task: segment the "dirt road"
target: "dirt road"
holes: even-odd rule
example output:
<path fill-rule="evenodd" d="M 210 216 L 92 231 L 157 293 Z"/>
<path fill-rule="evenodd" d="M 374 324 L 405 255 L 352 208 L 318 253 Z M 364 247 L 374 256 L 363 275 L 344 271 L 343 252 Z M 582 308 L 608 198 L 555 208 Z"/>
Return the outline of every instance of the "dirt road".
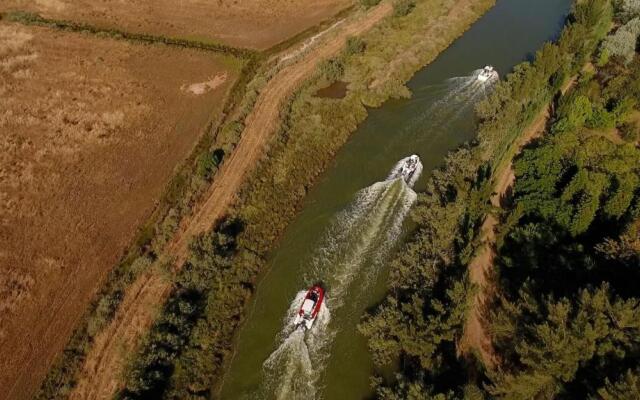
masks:
<path fill-rule="evenodd" d="M 481 245 L 468 267 L 470 280 L 477 288 L 464 330 L 463 336 L 460 343 L 460 350 L 463 355 L 475 352 L 487 368 L 491 369 L 499 362 L 498 357 L 493 347 L 489 333 L 486 331 L 484 318 L 487 303 L 495 290 L 489 277 L 492 271 L 495 255 L 495 246 L 496 238 L 495 231 L 498 221 L 492 214 L 488 214 L 481 228 Z M 494 191 L 491 197 L 491 202 L 494 207 L 499 208 L 503 207 L 503 200 L 512 189 L 515 182 L 512 160 L 505 167 L 498 171 L 494 183 Z M 517 148 L 517 154 L 530 142 L 543 134 L 550 115 L 549 108 L 545 107 L 518 139 Z"/>
<path fill-rule="evenodd" d="M 232 204 L 245 178 L 252 170 L 262 156 L 264 148 L 278 128 L 281 106 L 302 82 L 315 71 L 318 63 L 339 53 L 343 47 L 347 37 L 362 34 L 391 13 L 392 7 L 390 3 L 385 2 L 356 18 L 346 21 L 320 42 L 297 62 L 284 68 L 273 77 L 262 91 L 251 114 L 247 117 L 245 130 L 237 147 L 218 172 L 204 201 L 168 247 L 167 256 L 176 258 L 176 266 L 182 265 L 188 254 L 188 244 L 193 237 L 210 229 L 216 221 L 220 219 Z M 157 272 L 143 275 L 128 289 L 123 303 L 110 325 L 99 335 L 87 357 L 76 388 L 72 394 L 72 399 L 110 399 L 118 388 L 127 356 L 153 321 L 155 312 L 163 303 L 172 285 Z"/>
<path fill-rule="evenodd" d="M 123 358 L 135 351 L 140 332 L 148 330 L 159 306 L 156 300 L 165 298 L 169 293 L 170 283 L 166 277 L 154 270 L 144 274 L 129 287 L 116 315 L 111 323 L 97 338 L 90 353 L 85 362 L 83 371 L 76 387 L 70 396 L 70 400 L 86 399 L 99 400 L 111 400 L 119 386 L 123 362 Z M 117 367 L 117 372 L 111 369 Z"/>
<path fill-rule="evenodd" d="M 487 369 L 492 369 L 499 361 L 498 356 L 493 348 L 490 336 L 486 330 L 484 318 L 487 304 L 495 290 L 489 278 L 492 271 L 495 254 L 495 231 L 498 221 L 495 216 L 488 214 L 484 221 L 480 231 L 481 245 L 468 267 L 470 280 L 477 288 L 460 343 L 460 353 L 466 356 L 475 351 Z M 516 179 L 513 169 L 513 159 L 497 172 L 494 182 L 494 190 L 490 199 L 493 207 L 500 208 L 504 205 L 503 201 L 512 189 Z M 536 117 L 517 140 L 516 154 L 520 153 L 525 146 L 543 135 L 548 121 L 551 115 L 551 107 L 545 107 Z M 561 95 L 566 94 L 576 83 L 578 77 L 572 77 L 562 87 L 560 91 Z"/>
<path fill-rule="evenodd" d="M 257 101 L 253 111 L 246 120 L 246 127 L 237 148 L 223 165 L 210 189 L 205 202 L 199 207 L 186 228 L 171 245 L 170 254 L 177 257 L 177 264 L 182 264 L 187 254 L 188 244 L 192 237 L 210 229 L 215 222 L 222 217 L 229 204 L 233 202 L 235 195 L 246 176 L 261 157 L 266 144 L 277 130 L 281 106 L 300 84 L 305 79 L 314 72 L 319 62 L 335 55 L 341 50 L 347 37 L 358 35 L 368 30 L 390 13 L 392 8 L 389 3 L 384 3 L 367 13 L 365 18 L 345 23 L 336 29 L 338 33 L 305 56 L 297 63 L 283 69 L 267 84 Z"/>

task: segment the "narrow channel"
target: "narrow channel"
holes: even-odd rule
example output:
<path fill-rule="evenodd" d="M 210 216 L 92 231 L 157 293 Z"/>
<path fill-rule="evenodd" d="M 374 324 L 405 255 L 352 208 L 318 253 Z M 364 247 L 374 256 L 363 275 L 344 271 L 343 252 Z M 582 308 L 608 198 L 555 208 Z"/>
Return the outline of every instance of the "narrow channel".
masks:
<path fill-rule="evenodd" d="M 388 260 L 403 239 L 409 207 L 431 171 L 440 164 L 448 151 L 473 138 L 473 106 L 491 90 L 491 83 L 482 84 L 477 81 L 478 69 L 490 63 L 502 74 L 508 73 L 517 63 L 529 59 L 542 43 L 557 36 L 569 11 L 571 0 L 499 0 L 496 5 L 434 62 L 416 74 L 408 85 L 414 95 L 410 99 L 388 101 L 383 107 L 371 110 L 368 117 L 338 154 L 331 167 L 308 195 L 302 211 L 288 228 L 279 246 L 271 256 L 268 271 L 262 278 L 246 321 L 238 337 L 234 358 L 225 376 L 220 399 L 361 399 L 371 395 L 369 379 L 373 369 L 364 338 L 355 329 L 363 312 L 384 295 Z M 292 330 L 289 322 L 303 291 L 320 279 L 327 287 L 327 306 L 311 331 Z M 424 171 L 412 188 L 400 179 L 389 179 L 390 173 L 398 161 L 412 154 L 420 155 Z"/>

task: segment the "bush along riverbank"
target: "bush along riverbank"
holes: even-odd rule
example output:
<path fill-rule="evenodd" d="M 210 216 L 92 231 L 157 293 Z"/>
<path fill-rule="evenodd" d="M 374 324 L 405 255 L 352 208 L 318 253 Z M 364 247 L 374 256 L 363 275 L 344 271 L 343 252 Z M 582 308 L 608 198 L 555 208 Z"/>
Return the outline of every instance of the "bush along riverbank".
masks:
<path fill-rule="evenodd" d="M 596 79 L 583 72 L 578 89 L 554 102 L 560 88 L 597 54 L 602 59 L 600 43 L 612 25 L 612 4 L 607 0 L 577 1 L 557 44 L 546 44 L 537 52 L 534 62 L 520 64 L 477 109 L 479 120 L 476 140 L 449 155 L 443 167 L 433 174 L 426 192 L 420 194 L 414 213 L 418 228 L 391 267 L 389 296 L 360 324 L 377 366 L 397 366 L 394 379 L 374 378 L 378 397 L 386 399 L 429 398 L 496 398 L 519 399 L 546 398 L 620 398 L 615 395 L 637 389 L 638 363 L 638 299 L 631 298 L 628 286 L 613 285 L 637 280 L 637 270 L 628 267 L 638 260 L 638 149 L 631 143 L 616 144 L 599 134 L 605 130 L 634 131 L 638 126 L 629 126 L 635 102 L 636 72 L 633 68 L 620 69 L 619 59 L 598 70 Z M 491 369 L 475 357 L 465 358 L 459 354 L 459 344 L 475 291 L 469 281 L 467 266 L 478 243 L 480 225 L 488 212 L 495 175 L 518 153 L 518 139 L 535 116 L 541 114 L 549 103 L 555 103 L 552 131 L 517 158 L 515 194 L 502 218 L 496 275 L 488 277 L 497 292 L 491 310 L 483 316 L 498 356 L 499 368 Z M 618 271 L 629 275 L 617 279 Z"/>
<path fill-rule="evenodd" d="M 242 320 L 246 304 L 253 292 L 258 274 L 264 269 L 266 256 L 294 216 L 310 186 L 367 114 L 365 106 L 378 106 L 388 98 L 406 96 L 408 91 L 404 84 L 416 71 L 431 61 L 493 4 L 493 0 L 469 0 L 464 8 L 456 1 L 423 1 L 397 12 L 362 37 L 348 40 L 350 44 L 340 56 L 322 63 L 315 74 L 294 94 L 282 112 L 281 126 L 261 163 L 246 183 L 230 216 L 211 233 L 195 241 L 188 263 L 180 273 L 169 299 L 133 361 L 128 373 L 126 386 L 119 394 L 119 398 L 208 398 L 217 386 L 225 365 L 230 359 L 234 336 Z M 349 91 L 344 99 L 322 99 L 314 96 L 318 89 L 339 80 L 349 81 Z"/>
<path fill-rule="evenodd" d="M 501 371 L 490 374 L 489 394 L 495 396 L 517 399 L 537 397 L 594 398 L 610 399 L 635 398 L 640 394 L 640 298 L 635 284 L 640 276 L 640 150 L 638 146 L 638 105 L 640 101 L 640 59 L 635 50 L 639 31 L 625 39 L 635 51 L 610 57 L 611 40 L 627 30 L 624 20 L 640 17 L 640 8 L 627 9 L 633 2 L 616 2 L 615 29 L 599 48 L 595 68 L 585 72 L 572 91 L 561 99 L 546 135 L 532 147 L 526 148 L 514 164 L 516 180 L 512 202 L 500 233 L 503 238 L 496 261 L 496 280 L 499 290 L 488 315 L 494 343 L 502 358 Z"/>

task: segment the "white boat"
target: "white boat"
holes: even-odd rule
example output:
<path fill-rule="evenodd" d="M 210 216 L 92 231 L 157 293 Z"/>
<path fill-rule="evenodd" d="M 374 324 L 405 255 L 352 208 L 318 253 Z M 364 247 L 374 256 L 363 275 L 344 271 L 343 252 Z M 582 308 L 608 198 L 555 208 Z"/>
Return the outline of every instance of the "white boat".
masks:
<path fill-rule="evenodd" d="M 498 78 L 498 72 L 493 68 L 495 67 L 488 65 L 490 66 L 485 66 L 483 70 L 481 72 L 477 77 L 478 81 L 483 82 L 483 83 L 488 81 L 493 80 Z"/>
<path fill-rule="evenodd" d="M 420 160 L 418 156 L 414 154 L 409 157 L 405 159 L 404 163 L 401 166 L 397 174 L 400 175 L 407 184 L 410 184 L 413 176 L 417 171 Z"/>

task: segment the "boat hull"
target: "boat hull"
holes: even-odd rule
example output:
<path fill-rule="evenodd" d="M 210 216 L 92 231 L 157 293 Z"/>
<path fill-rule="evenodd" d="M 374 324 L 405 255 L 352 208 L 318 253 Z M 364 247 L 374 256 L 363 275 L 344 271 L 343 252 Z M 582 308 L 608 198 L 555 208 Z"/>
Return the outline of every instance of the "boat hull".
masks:
<path fill-rule="evenodd" d="M 310 288 L 305 295 L 303 302 L 294 319 L 293 324 L 296 328 L 301 328 L 307 330 L 311 329 L 321 309 L 324 299 L 324 289 L 318 285 L 317 285 Z"/>

